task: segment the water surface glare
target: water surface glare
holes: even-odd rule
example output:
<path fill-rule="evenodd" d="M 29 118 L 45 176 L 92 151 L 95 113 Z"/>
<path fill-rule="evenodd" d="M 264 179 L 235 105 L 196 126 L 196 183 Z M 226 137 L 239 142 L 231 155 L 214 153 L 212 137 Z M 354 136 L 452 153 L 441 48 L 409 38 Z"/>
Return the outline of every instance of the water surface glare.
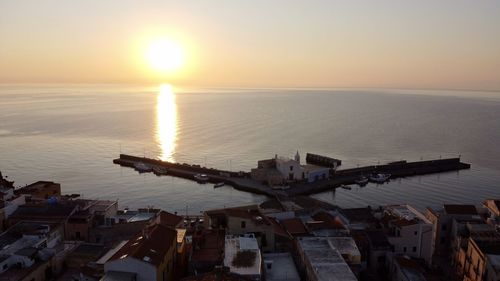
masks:
<path fill-rule="evenodd" d="M 352 89 L 317 90 L 305 89 L 177 89 L 167 85 L 152 87 L 93 85 L 21 86 L 2 85 L 0 91 L 0 170 L 20 186 L 39 180 L 50 180 L 60 182 L 65 193 L 81 193 L 88 198 L 119 199 L 121 207 L 141 207 L 151 205 L 174 211 L 194 213 L 205 209 L 262 202 L 266 197 L 238 191 L 228 187 L 214 189 L 212 185 L 202 185 L 174 177 L 157 177 L 152 174 L 137 174 L 134 170 L 111 164 L 120 152 L 226 169 L 248 171 L 261 159 L 272 157 L 276 153 L 291 157 L 298 148 L 304 160 L 306 151 L 344 159 L 343 167 L 381 163 L 403 159 L 412 160 L 457 156 L 472 164 L 472 170 L 394 180 L 387 184 L 321 193 L 313 196 L 345 207 L 386 204 L 409 203 L 419 208 L 439 205 L 446 202 L 479 204 L 485 198 L 500 197 L 500 93 L 447 92 Z"/>

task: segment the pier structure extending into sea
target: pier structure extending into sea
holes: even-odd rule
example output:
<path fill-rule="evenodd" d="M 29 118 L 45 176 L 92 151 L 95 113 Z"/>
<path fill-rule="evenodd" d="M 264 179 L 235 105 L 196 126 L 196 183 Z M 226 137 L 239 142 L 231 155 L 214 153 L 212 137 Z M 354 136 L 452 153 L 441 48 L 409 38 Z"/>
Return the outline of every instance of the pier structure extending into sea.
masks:
<path fill-rule="evenodd" d="M 176 163 L 143 157 L 134 156 L 121 153 L 119 158 L 113 160 L 113 163 L 123 166 L 134 168 L 137 163 L 143 163 L 154 167 L 155 166 L 166 168 L 168 175 L 184 178 L 195 181 L 195 175 L 200 174 L 206 174 L 209 182 L 215 183 L 222 182 L 239 190 L 254 193 L 266 195 L 272 197 L 292 196 L 312 194 L 334 189 L 342 185 L 354 184 L 356 180 L 363 176 L 368 176 L 375 173 L 391 174 L 391 179 L 412 176 L 455 171 L 469 169 L 471 165 L 466 163 L 461 162 L 461 158 L 451 158 L 409 162 L 405 161 L 401 161 L 380 165 L 367 166 L 347 169 L 338 169 L 329 179 L 321 180 L 312 183 L 300 182 L 294 182 L 289 184 L 290 188 L 284 190 L 274 189 L 267 185 L 250 178 L 250 173 L 241 171 L 237 172 L 205 167 L 183 163 Z"/>

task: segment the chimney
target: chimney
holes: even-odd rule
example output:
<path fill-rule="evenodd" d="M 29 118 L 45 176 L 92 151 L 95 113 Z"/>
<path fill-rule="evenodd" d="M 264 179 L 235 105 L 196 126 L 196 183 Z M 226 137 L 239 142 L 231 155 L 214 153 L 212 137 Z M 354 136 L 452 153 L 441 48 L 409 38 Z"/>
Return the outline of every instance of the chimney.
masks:
<path fill-rule="evenodd" d="M 265 261 L 266 271 L 270 272 L 272 271 L 272 267 L 273 261 L 271 260 L 267 260 L 269 261 Z"/>

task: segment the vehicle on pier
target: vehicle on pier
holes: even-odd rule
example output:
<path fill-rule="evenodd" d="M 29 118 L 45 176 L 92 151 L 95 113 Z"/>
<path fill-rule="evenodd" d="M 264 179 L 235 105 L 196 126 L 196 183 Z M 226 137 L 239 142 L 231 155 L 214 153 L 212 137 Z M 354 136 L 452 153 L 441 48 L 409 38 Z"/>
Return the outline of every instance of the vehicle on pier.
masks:
<path fill-rule="evenodd" d="M 372 174 L 369 179 L 370 179 L 370 181 L 377 183 L 383 183 L 387 181 L 391 176 L 391 174 L 388 174 L 378 173 L 376 174 Z"/>
<path fill-rule="evenodd" d="M 352 188 L 350 186 L 346 185 L 342 185 L 340 186 L 342 189 L 351 190 Z"/>
<path fill-rule="evenodd" d="M 275 185 L 271 187 L 274 190 L 286 190 L 290 188 L 290 186 L 288 185 Z"/>
<path fill-rule="evenodd" d="M 159 176 L 160 175 L 167 175 L 168 171 L 167 168 L 159 166 L 154 166 L 152 169 L 154 173 L 155 174 Z"/>
<path fill-rule="evenodd" d="M 196 174 L 192 177 L 194 177 L 194 179 L 201 183 L 206 183 L 209 179 L 209 177 L 205 174 Z"/>
<path fill-rule="evenodd" d="M 151 166 L 146 164 L 142 162 L 138 162 L 134 164 L 135 171 L 136 170 L 141 173 L 150 172 L 152 171 L 152 167 Z"/>

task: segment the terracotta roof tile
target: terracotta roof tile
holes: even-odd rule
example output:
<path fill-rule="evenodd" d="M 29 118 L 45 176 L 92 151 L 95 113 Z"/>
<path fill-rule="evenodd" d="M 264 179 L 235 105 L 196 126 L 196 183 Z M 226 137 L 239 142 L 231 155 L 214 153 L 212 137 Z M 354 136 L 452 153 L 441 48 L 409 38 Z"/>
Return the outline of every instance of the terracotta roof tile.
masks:
<path fill-rule="evenodd" d="M 289 233 L 293 235 L 298 234 L 307 234 L 308 232 L 301 220 L 298 218 L 293 218 L 291 219 L 281 220 L 281 223 L 283 226 Z"/>
<path fill-rule="evenodd" d="M 322 223 L 314 223 L 310 224 L 315 226 L 312 226 L 316 229 L 345 229 L 345 227 L 342 222 L 330 214 L 326 212 L 322 211 L 312 216 L 313 219 L 318 222 L 324 222 Z"/>
<path fill-rule="evenodd" d="M 160 211 L 159 216 L 159 222 L 164 225 L 175 228 L 176 227 L 183 221 L 183 218 L 180 216 L 164 211 Z"/>
<path fill-rule="evenodd" d="M 119 250 L 110 258 L 110 261 L 128 257 L 132 257 L 142 261 L 148 262 L 154 264 L 155 266 L 159 266 L 172 245 L 175 245 L 176 237 L 177 239 L 176 231 L 162 225 L 153 225 L 155 226 L 148 227 L 142 232 L 139 233 L 131 239 Z"/>

